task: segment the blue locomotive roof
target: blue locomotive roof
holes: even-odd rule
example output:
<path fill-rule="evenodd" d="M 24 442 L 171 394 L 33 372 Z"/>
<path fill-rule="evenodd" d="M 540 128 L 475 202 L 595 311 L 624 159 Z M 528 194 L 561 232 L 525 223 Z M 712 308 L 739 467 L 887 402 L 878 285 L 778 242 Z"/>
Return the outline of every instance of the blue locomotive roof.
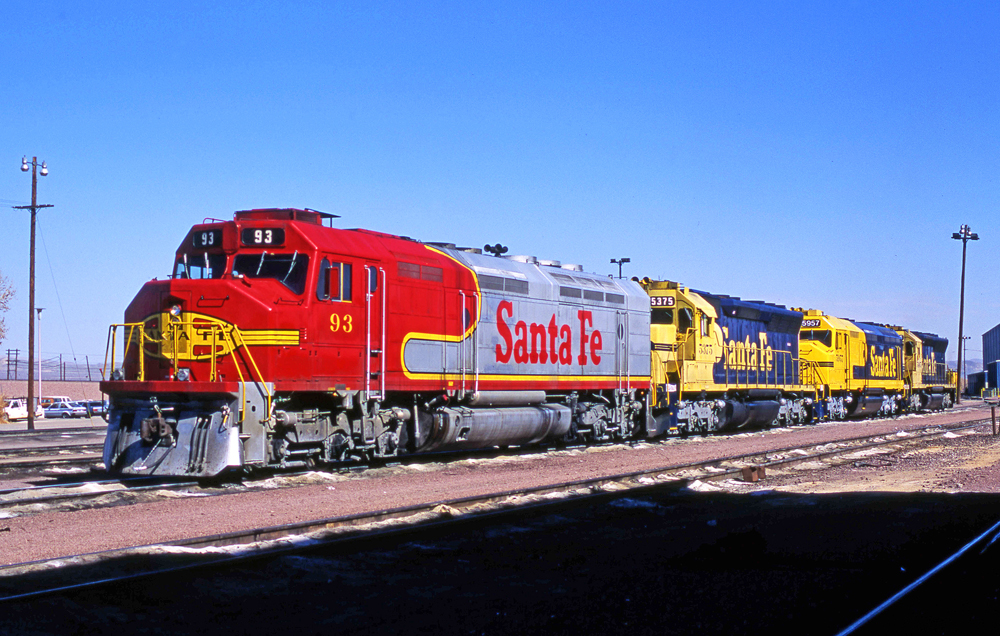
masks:
<path fill-rule="evenodd" d="M 949 340 L 935 334 L 913 331 L 914 334 L 921 338 L 925 346 L 930 346 L 934 351 L 936 353 L 943 357 L 947 349 Z"/>
<path fill-rule="evenodd" d="M 849 321 L 867 334 L 867 341 L 871 343 L 875 342 L 895 346 L 902 346 L 902 339 L 897 332 L 892 329 L 883 326 L 870 323 L 854 321 Z"/>
<path fill-rule="evenodd" d="M 797 311 L 790 310 L 783 306 L 759 301 L 748 301 L 732 296 L 714 294 L 697 290 L 693 290 L 707 300 L 718 312 L 720 317 L 745 319 L 759 321 L 767 324 L 767 330 L 788 333 L 797 333 L 800 328 L 803 314 Z"/>

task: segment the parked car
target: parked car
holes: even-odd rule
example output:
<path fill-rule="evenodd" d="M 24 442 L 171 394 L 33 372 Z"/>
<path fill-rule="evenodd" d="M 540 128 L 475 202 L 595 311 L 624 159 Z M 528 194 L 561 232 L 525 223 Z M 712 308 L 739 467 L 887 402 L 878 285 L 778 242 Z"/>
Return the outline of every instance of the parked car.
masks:
<path fill-rule="evenodd" d="M 12 422 L 18 420 L 23 420 L 28 418 L 27 398 L 14 398 L 8 400 L 4 410 L 8 420 Z M 35 411 L 35 417 L 40 418 L 44 417 L 43 409 L 39 404 Z"/>
<path fill-rule="evenodd" d="M 106 415 L 108 407 L 107 401 L 101 400 L 86 400 L 78 402 L 78 403 L 86 408 L 91 416 L 102 416 Z"/>
<path fill-rule="evenodd" d="M 54 418 L 59 417 L 64 418 L 87 417 L 87 408 L 76 403 L 65 401 L 61 401 L 55 403 L 50 406 L 44 408 L 44 413 L 46 418 Z"/>
<path fill-rule="evenodd" d="M 70 402 L 73 400 L 67 396 L 44 396 L 39 398 L 39 402 L 43 408 L 47 408 L 51 406 L 60 402 Z"/>

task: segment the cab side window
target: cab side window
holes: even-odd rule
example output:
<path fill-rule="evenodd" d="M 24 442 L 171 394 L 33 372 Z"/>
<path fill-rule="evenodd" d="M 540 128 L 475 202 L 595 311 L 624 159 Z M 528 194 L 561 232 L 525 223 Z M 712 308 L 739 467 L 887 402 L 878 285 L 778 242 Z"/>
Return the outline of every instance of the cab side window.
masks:
<path fill-rule="evenodd" d="M 316 296 L 318 300 L 343 301 L 352 301 L 352 287 L 351 282 L 352 266 L 348 263 L 333 262 L 324 257 L 320 264 L 317 282 Z"/>
<path fill-rule="evenodd" d="M 678 310 L 678 329 L 685 332 L 693 327 L 693 315 L 692 310 L 686 307 L 683 307 Z"/>

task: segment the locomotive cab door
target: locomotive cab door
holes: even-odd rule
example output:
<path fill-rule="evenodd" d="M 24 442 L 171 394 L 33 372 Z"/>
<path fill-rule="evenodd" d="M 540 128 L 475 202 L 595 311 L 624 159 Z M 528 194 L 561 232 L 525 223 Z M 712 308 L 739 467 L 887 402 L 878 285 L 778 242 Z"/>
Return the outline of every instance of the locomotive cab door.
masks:
<path fill-rule="evenodd" d="M 678 357 L 684 360 L 695 360 L 697 333 L 695 324 L 696 314 L 694 308 L 684 303 L 679 303 L 677 313 L 677 335 L 680 355 Z"/>
<path fill-rule="evenodd" d="M 352 389 L 364 388 L 365 324 L 365 302 L 361 282 L 367 274 L 365 270 L 339 255 L 323 254 L 319 260 L 314 310 L 315 326 L 311 340 L 315 349 L 313 377 L 329 388 L 342 383 Z"/>
<path fill-rule="evenodd" d="M 849 346 L 850 345 L 848 332 L 836 331 L 838 359 L 837 362 L 841 364 L 841 369 L 837 370 L 843 373 L 843 377 L 841 386 L 849 390 L 851 387 L 851 381 L 853 374 L 853 370 L 851 364 L 851 358 Z"/>

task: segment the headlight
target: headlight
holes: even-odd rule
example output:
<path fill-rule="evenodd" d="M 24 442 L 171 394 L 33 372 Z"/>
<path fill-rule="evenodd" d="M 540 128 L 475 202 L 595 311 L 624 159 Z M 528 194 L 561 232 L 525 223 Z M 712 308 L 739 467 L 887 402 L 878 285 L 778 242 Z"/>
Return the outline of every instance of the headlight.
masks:
<path fill-rule="evenodd" d="M 191 373 L 189 368 L 181 368 L 177 370 L 176 377 L 177 381 L 189 381 Z"/>
<path fill-rule="evenodd" d="M 118 368 L 119 369 L 114 369 L 111 375 L 111 379 L 114 381 L 120 381 L 124 379 L 124 374 L 122 369 Z"/>
<path fill-rule="evenodd" d="M 179 321 L 181 314 L 181 307 L 178 305 L 174 305 L 169 309 L 169 313 L 172 318 Z"/>

